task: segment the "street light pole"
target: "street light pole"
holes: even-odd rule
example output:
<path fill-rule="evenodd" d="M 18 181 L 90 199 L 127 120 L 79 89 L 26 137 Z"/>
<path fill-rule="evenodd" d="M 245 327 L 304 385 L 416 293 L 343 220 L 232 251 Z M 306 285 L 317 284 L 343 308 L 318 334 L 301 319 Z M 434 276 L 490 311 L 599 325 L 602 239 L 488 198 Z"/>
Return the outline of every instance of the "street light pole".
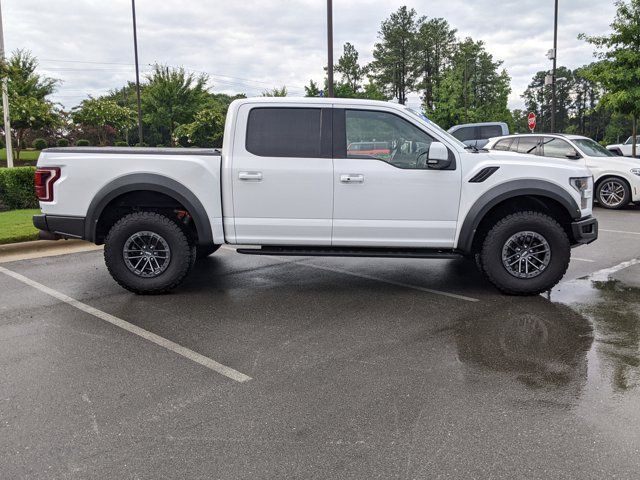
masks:
<path fill-rule="evenodd" d="M 558 19 L 558 6 L 559 0 L 555 0 L 554 25 L 554 33 L 553 56 L 552 79 L 552 99 L 551 112 L 550 125 L 551 133 L 554 133 L 556 128 L 556 83 L 556 76 L 557 54 L 557 41 Z"/>
<path fill-rule="evenodd" d="M 328 97 L 334 97 L 333 64 L 333 25 L 332 4 L 332 0 L 327 0 L 327 26 L 328 58 L 328 66 L 327 70 L 328 78 Z"/>
<path fill-rule="evenodd" d="M 5 75 L 2 79 L 2 97 L 3 115 L 6 144 L 7 167 L 11 168 L 14 166 L 13 162 L 13 158 L 11 134 L 10 123 L 9 104 L 8 97 L 7 78 Z M 1 8 L 1 3 L 0 5 L 0 57 L 4 63 L 5 58 L 3 26 Z"/>
<path fill-rule="evenodd" d="M 142 146 L 143 144 L 142 118 L 141 105 L 140 82 L 139 77 L 139 64 L 138 57 L 137 34 L 136 19 L 135 4 L 135 0 L 131 0 L 132 2 L 133 31 L 134 45 L 135 66 L 136 76 L 136 85 L 138 120 L 139 146 Z"/>

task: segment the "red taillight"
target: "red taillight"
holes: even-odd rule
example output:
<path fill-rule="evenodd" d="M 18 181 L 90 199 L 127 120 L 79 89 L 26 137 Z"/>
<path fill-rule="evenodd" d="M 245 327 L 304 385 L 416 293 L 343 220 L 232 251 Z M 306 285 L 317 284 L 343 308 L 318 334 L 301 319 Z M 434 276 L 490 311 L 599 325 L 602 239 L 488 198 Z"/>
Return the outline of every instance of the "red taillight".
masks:
<path fill-rule="evenodd" d="M 35 176 L 35 192 L 39 201 L 46 202 L 52 202 L 54 197 L 53 192 L 53 185 L 58 178 L 60 178 L 60 167 L 40 167 L 36 169 Z"/>

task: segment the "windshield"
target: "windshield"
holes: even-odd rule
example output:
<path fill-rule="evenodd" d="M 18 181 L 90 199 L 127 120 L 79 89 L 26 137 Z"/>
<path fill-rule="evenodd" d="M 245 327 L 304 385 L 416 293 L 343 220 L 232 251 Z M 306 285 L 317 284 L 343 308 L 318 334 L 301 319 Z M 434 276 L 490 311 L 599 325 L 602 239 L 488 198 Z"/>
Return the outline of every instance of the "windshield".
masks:
<path fill-rule="evenodd" d="M 438 125 L 430 120 L 428 118 L 425 114 L 417 110 L 407 107 L 405 107 L 407 111 L 415 117 L 417 117 L 420 122 L 429 126 L 435 129 L 450 142 L 464 149 L 467 146 L 462 142 L 443 129 Z"/>
<path fill-rule="evenodd" d="M 632 144 L 632 137 L 629 137 L 625 143 L 626 144 Z M 636 136 L 636 144 L 640 143 L 640 135 L 638 136 Z"/>
<path fill-rule="evenodd" d="M 574 139 L 573 141 L 578 147 L 586 156 L 597 157 L 612 157 L 616 156 L 614 153 L 601 146 L 601 145 L 591 139 Z"/>

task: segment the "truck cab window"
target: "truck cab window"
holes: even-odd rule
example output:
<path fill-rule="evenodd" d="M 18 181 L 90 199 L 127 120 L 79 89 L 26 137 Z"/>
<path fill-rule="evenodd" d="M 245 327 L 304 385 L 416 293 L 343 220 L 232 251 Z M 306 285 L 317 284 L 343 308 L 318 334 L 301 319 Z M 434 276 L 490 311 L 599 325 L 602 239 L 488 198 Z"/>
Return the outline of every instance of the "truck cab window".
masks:
<path fill-rule="evenodd" d="M 378 159 L 386 162 L 396 167 L 408 169 L 425 168 L 429 148 L 434 139 L 429 135 L 407 121 L 393 114 L 378 111 L 364 110 L 347 110 L 345 114 L 346 130 L 347 158 Z"/>
<path fill-rule="evenodd" d="M 321 157 L 321 108 L 265 108 L 261 107 L 250 110 L 247 126 L 246 143 L 246 150 L 255 155 L 269 157 L 296 157 L 317 158 Z"/>

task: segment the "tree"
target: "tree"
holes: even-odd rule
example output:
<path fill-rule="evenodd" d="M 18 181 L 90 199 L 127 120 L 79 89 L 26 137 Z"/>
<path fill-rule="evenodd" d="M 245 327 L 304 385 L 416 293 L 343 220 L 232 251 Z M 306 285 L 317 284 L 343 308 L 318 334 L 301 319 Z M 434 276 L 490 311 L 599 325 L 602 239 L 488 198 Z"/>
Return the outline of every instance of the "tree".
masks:
<path fill-rule="evenodd" d="M 73 109 L 72 116 L 74 123 L 95 128 L 97 132 L 100 145 L 106 145 L 107 141 L 107 128 L 110 127 L 119 132 L 132 127 L 135 123 L 135 114 L 133 110 L 127 107 L 118 105 L 115 101 L 105 98 L 91 98 L 83 100 L 81 104 Z"/>
<path fill-rule="evenodd" d="M 440 85 L 442 77 L 446 69 L 451 63 L 456 47 L 456 29 L 451 28 L 447 21 L 442 18 L 427 19 L 422 17 L 418 24 L 416 43 L 416 54 L 414 75 L 416 79 L 416 88 L 421 91 L 424 105 L 427 111 L 433 111 L 436 100 L 433 95 Z"/>
<path fill-rule="evenodd" d="M 176 142 L 184 138 L 188 146 L 211 147 L 220 147 L 222 143 L 225 119 L 225 115 L 218 103 L 211 103 L 196 114 L 193 122 L 178 126 L 175 130 Z"/>
<path fill-rule="evenodd" d="M 374 47 L 373 56 L 374 60 L 370 65 L 374 79 L 385 93 L 398 99 L 399 103 L 405 104 L 408 93 L 414 90 L 415 82 L 416 34 L 417 23 L 415 10 L 402 6 L 387 19 L 383 21 L 378 36 L 380 40 Z"/>
<path fill-rule="evenodd" d="M 334 70 L 341 75 L 341 83 L 348 87 L 349 90 L 354 94 L 358 93 L 361 88 L 361 83 L 367 72 L 367 68 L 360 66 L 358 61 L 359 55 L 356 49 L 351 43 L 347 42 L 343 47 L 343 53 L 334 67 Z"/>
<path fill-rule="evenodd" d="M 551 73 L 548 71 L 539 71 L 535 75 L 522 96 L 528 111 L 536 113 L 538 117 L 537 121 L 539 130 L 543 132 L 549 132 L 551 127 L 550 122 L 552 105 L 551 96 L 551 88 L 545 84 L 545 77 Z M 560 66 L 556 70 L 557 83 L 556 84 L 556 109 L 555 113 L 556 123 L 556 130 L 563 133 L 569 125 L 569 118 L 571 110 L 574 106 L 572 98 L 575 84 L 575 79 L 574 72 L 564 66 Z"/>
<path fill-rule="evenodd" d="M 9 106 L 11 114 L 11 125 L 12 135 L 15 141 L 15 147 L 16 159 L 20 160 L 20 153 L 26 143 L 24 141 L 26 133 L 30 130 L 35 130 L 54 125 L 58 119 L 57 112 L 54 105 L 51 102 L 33 97 L 25 96 L 11 95 L 9 99 Z"/>
<path fill-rule="evenodd" d="M 637 135 L 637 120 L 640 115 L 640 0 L 632 0 L 628 3 L 622 0 L 615 2 L 617 9 L 616 17 L 611 25 L 612 34 L 604 36 L 587 36 L 581 33 L 580 37 L 596 47 L 595 56 L 600 59 L 584 72 L 587 77 L 603 86 L 605 91 L 601 100 L 602 106 L 607 106 L 616 112 L 631 116 L 632 120 L 632 135 L 635 139 Z M 632 144 L 632 156 L 637 156 L 636 142 Z"/>
<path fill-rule="evenodd" d="M 271 89 L 264 90 L 261 95 L 263 97 L 286 97 L 288 94 L 286 86 L 282 86 L 281 88 L 275 87 Z"/>
<path fill-rule="evenodd" d="M 309 85 L 304 87 L 305 91 L 305 96 L 308 97 L 320 97 L 323 92 L 319 87 L 317 83 L 313 80 L 309 80 Z"/>
<path fill-rule="evenodd" d="M 456 124 L 474 122 L 497 121 L 505 121 L 512 127 L 513 119 L 507 106 L 510 90 L 510 77 L 504 69 L 500 70 L 502 62 L 493 60 L 492 56 L 485 50 L 483 42 L 468 38 L 458 44 L 450 67 L 443 77 L 441 83 L 435 91 L 435 95 L 439 100 L 431 114 L 435 122 L 446 128 Z"/>
<path fill-rule="evenodd" d="M 160 137 L 163 144 L 169 144 L 175 147 L 175 138 L 174 131 L 177 125 L 189 123 L 193 121 L 197 112 L 200 111 L 208 96 L 208 90 L 206 86 L 209 77 L 205 74 L 187 73 L 184 68 L 174 68 L 155 64 L 152 73 L 147 76 L 147 81 L 142 90 L 142 106 L 144 114 L 144 120 Z"/>
<path fill-rule="evenodd" d="M 31 131 L 53 126 L 58 122 L 58 111 L 54 104 L 45 98 L 56 90 L 57 80 L 37 74 L 38 61 L 30 52 L 23 50 L 16 50 L 7 61 L 2 64 L 2 75 L 7 77 L 9 104 L 11 119 L 11 133 L 15 141 L 16 160 L 20 158 L 20 153 L 25 143 L 25 136 Z"/>

